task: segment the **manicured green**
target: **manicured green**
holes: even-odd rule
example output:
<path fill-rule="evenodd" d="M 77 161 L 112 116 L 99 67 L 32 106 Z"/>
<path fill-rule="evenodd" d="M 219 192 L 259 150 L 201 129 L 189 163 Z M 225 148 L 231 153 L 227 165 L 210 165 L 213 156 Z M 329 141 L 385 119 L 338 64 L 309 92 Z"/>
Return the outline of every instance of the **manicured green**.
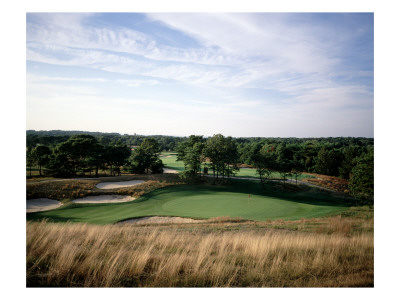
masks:
<path fill-rule="evenodd" d="M 293 191 L 283 189 L 281 184 L 268 183 L 265 190 L 261 188 L 259 183 L 242 180 L 231 180 L 232 184 L 228 186 L 200 185 L 182 185 L 164 188 L 151 192 L 132 202 L 113 204 L 70 204 L 55 210 L 37 213 L 27 214 L 27 220 L 38 220 L 46 218 L 52 221 L 67 222 L 65 221 L 95 223 L 100 224 L 113 223 L 130 218 L 145 216 L 176 216 L 198 218 L 207 218 L 221 216 L 239 217 L 245 219 L 255 220 L 278 219 L 296 219 L 316 217 L 338 213 L 348 208 L 341 199 L 335 198 L 330 193 L 308 187 L 298 187 L 299 190 Z"/>

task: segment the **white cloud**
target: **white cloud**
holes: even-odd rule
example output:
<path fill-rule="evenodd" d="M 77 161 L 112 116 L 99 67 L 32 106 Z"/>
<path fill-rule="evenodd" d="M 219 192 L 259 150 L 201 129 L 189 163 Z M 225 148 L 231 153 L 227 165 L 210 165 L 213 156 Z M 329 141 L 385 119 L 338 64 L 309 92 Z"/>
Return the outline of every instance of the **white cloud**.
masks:
<path fill-rule="evenodd" d="M 320 122 L 331 125 L 338 121 L 351 127 L 349 123 L 335 113 L 339 111 L 356 121 L 362 119 L 358 112 L 365 110 L 370 119 L 373 109 L 373 94 L 370 87 L 352 80 L 361 76 L 367 78 L 374 76 L 371 71 L 344 66 L 340 55 L 343 50 L 341 45 L 351 38 L 351 34 L 339 35 L 331 28 L 319 28 L 306 23 L 290 23 L 288 15 L 274 14 L 150 14 L 149 17 L 198 40 L 201 46 L 195 48 L 181 48 L 164 45 L 154 36 L 132 29 L 91 23 L 91 15 L 75 14 L 33 14 L 27 25 L 27 60 L 55 66 L 75 66 L 104 71 L 102 75 L 90 77 L 76 76 L 41 76 L 28 74 L 27 91 L 29 103 L 36 96 L 35 105 L 45 105 L 37 95 L 52 97 L 59 103 L 73 97 L 73 102 L 88 110 L 90 105 L 82 102 L 93 103 L 98 101 L 95 111 L 100 114 L 100 107 L 106 108 L 117 105 L 107 111 L 118 110 L 118 114 L 127 115 L 124 108 L 137 118 L 143 119 L 142 115 L 157 116 L 170 120 L 164 113 L 169 112 L 176 118 L 184 118 L 188 123 L 210 129 L 205 125 L 200 125 L 191 121 L 209 116 L 211 125 L 223 127 L 226 131 L 238 119 L 242 120 L 241 126 L 247 130 L 266 130 L 279 123 L 285 132 L 290 132 L 290 128 L 299 133 L 295 120 L 302 119 L 304 128 L 316 132 L 311 125 Z M 112 98 L 100 97 L 101 92 L 95 84 L 102 83 L 119 84 L 122 90 L 124 85 L 141 92 L 148 97 L 132 99 L 129 95 Z M 199 96 L 191 100 L 186 97 L 189 92 L 180 92 L 181 87 L 199 94 L 206 90 L 210 98 Z M 334 78 L 340 77 L 349 81 L 344 84 Z M 247 94 L 248 89 L 255 90 L 252 94 Z M 155 112 L 156 108 L 163 112 Z"/>

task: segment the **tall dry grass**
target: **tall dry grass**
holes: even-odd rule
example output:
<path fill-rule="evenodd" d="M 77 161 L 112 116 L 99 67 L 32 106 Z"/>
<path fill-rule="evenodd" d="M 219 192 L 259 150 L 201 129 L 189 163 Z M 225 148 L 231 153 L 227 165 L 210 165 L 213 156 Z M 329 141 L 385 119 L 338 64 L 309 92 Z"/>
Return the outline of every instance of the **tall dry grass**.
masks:
<path fill-rule="evenodd" d="M 373 233 L 362 233 L 353 235 L 298 232 L 271 229 L 228 232 L 206 232 L 192 224 L 189 230 L 179 226 L 130 226 L 108 225 L 104 226 L 81 224 L 56 224 L 43 221 L 39 223 L 27 222 L 27 286 L 64 286 L 107 287 L 122 286 L 143 287 L 233 287 L 242 286 L 265 287 L 334 287 L 373 286 L 374 266 Z"/>

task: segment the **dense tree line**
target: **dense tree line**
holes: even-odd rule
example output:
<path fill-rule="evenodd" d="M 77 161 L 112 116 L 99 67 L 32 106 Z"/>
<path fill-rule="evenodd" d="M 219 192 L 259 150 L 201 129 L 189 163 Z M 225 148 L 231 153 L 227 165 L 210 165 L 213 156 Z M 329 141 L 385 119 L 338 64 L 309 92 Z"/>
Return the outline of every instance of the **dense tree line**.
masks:
<path fill-rule="evenodd" d="M 295 167 L 303 172 L 313 172 L 327 175 L 338 176 L 349 179 L 351 170 L 354 166 L 356 158 L 367 152 L 369 148 L 373 147 L 374 140 L 371 138 L 338 137 L 332 138 L 268 138 L 255 137 L 251 138 L 231 138 L 236 144 L 239 155 L 238 163 L 252 165 L 252 156 L 265 145 L 276 151 L 279 155 L 281 163 L 289 161 L 294 161 L 299 165 Z M 144 140 L 149 138 L 153 139 L 158 143 L 160 151 L 178 151 L 178 145 L 183 142 L 190 142 L 190 137 L 157 136 L 129 135 L 123 135 L 116 133 L 84 132 L 52 130 L 54 131 L 37 131 L 27 130 L 27 148 L 33 148 L 39 145 L 53 147 L 58 144 L 67 141 L 71 136 L 79 134 L 89 134 L 95 137 L 100 144 L 105 147 L 111 144 L 120 144 L 128 146 L 140 146 Z M 205 141 L 213 137 L 208 138 L 202 137 Z"/>
<path fill-rule="evenodd" d="M 246 164 L 255 168 L 262 185 L 269 179 L 272 172 L 279 172 L 285 182 L 286 177 L 290 176 L 296 179 L 301 172 L 315 172 L 321 174 L 343 177 L 350 180 L 350 188 L 352 195 L 362 203 L 371 203 L 373 199 L 373 184 L 374 180 L 373 159 L 373 145 L 369 140 L 361 141 L 355 139 L 327 141 L 322 142 L 305 140 L 301 141 L 290 139 L 269 139 L 270 143 L 266 143 L 264 139 L 255 139 L 246 143 L 242 139 L 241 144 L 236 139 L 218 134 L 206 139 L 202 136 L 191 136 L 186 140 L 180 143 L 177 148 L 177 159 L 184 162 L 185 170 L 181 176 L 192 179 L 201 176 L 201 168 L 205 174 L 209 168 L 213 171 L 214 178 L 219 176 L 228 177 L 234 174 L 239 168 L 239 164 Z M 346 145 L 343 141 L 351 142 Z"/>
<path fill-rule="evenodd" d="M 179 160 L 183 161 L 185 169 L 182 175 L 187 178 L 195 178 L 201 174 L 212 170 L 215 177 L 228 177 L 234 175 L 242 163 L 256 168 L 262 183 L 269 178 L 272 171 L 279 172 L 284 179 L 288 176 L 295 176 L 303 172 L 308 172 L 341 177 L 350 180 L 350 187 L 354 196 L 359 197 L 360 201 L 370 201 L 373 197 L 373 151 L 374 139 L 370 138 L 339 137 L 333 138 L 232 138 L 217 134 L 211 137 L 195 136 L 183 137 L 159 136 L 123 135 L 115 133 L 90 133 L 58 131 L 27 131 L 27 155 L 26 159 L 28 170 L 34 165 L 38 166 L 40 175 L 44 172 L 49 175 L 66 177 L 90 172 L 98 175 L 100 171 L 107 171 L 114 175 L 119 174 L 123 167 L 130 172 L 137 173 L 150 172 L 157 173 L 162 172 L 163 166 L 159 157 L 160 151 L 177 151 Z M 130 150 L 130 146 L 140 146 L 134 152 Z"/>
<path fill-rule="evenodd" d="M 26 160 L 29 170 L 35 163 L 39 168 L 39 175 L 48 175 L 56 177 L 70 177 L 78 175 L 90 174 L 99 175 L 99 171 L 108 172 L 113 176 L 121 174 L 121 169 L 124 168 L 135 173 L 143 173 L 147 172 L 158 173 L 163 173 L 163 164 L 159 158 L 160 148 L 157 142 L 153 139 L 149 138 L 144 140 L 140 146 L 134 151 L 119 141 L 110 143 L 106 145 L 102 145 L 96 137 L 88 134 L 71 135 L 66 141 L 48 146 L 39 144 L 34 147 L 27 147 Z M 44 172 L 41 171 L 44 167 Z"/>
<path fill-rule="evenodd" d="M 178 143 L 186 138 L 179 137 L 156 135 L 151 136 L 137 135 L 131 135 L 115 133 L 88 132 L 82 131 L 63 131 L 59 130 L 45 131 L 41 131 L 27 130 L 27 139 L 26 144 L 28 148 L 32 148 L 38 145 L 53 146 L 59 143 L 67 141 L 72 136 L 84 134 L 94 136 L 102 146 L 106 146 L 112 143 L 116 144 L 117 143 L 123 144 L 130 147 L 133 146 L 138 146 L 146 139 L 150 138 L 155 140 L 158 144 L 161 151 L 174 151 Z"/>

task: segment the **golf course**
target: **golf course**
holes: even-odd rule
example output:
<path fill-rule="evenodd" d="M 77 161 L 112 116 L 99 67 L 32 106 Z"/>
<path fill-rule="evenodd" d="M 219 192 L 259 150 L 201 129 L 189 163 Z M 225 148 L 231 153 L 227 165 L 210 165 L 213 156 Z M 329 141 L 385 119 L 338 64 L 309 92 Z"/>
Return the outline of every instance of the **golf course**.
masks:
<path fill-rule="evenodd" d="M 277 219 L 294 220 L 304 218 L 318 217 L 341 212 L 347 208 L 340 198 L 336 198 L 330 193 L 315 188 L 291 185 L 292 190 L 287 188 L 283 189 L 281 183 L 271 183 L 263 189 L 259 182 L 247 180 L 231 179 L 229 185 L 220 186 L 211 184 L 195 185 L 178 185 L 157 189 L 140 197 L 133 201 L 122 203 L 113 203 L 85 204 L 69 202 L 57 209 L 35 213 L 31 213 L 27 215 L 28 220 L 36 220 L 45 218 L 57 222 L 81 222 L 97 224 L 103 224 L 116 223 L 127 219 L 148 216 L 174 216 L 192 218 L 205 219 L 222 216 L 250 220 L 261 221 Z"/>
<path fill-rule="evenodd" d="M 77 151 L 65 154 L 75 159 L 66 164 L 61 160 L 64 156 L 52 156 L 53 161 L 45 166 L 42 176 L 40 165 L 27 166 L 26 198 L 27 242 L 27 287 L 246 287 L 350 287 L 373 286 L 373 207 L 357 203 L 348 191 L 349 183 L 346 179 L 303 170 L 285 169 L 288 163 L 273 156 L 275 163 L 269 156 L 272 152 L 259 153 L 265 160 L 256 161 L 257 168 L 245 162 L 231 163 L 229 159 L 233 153 L 231 139 L 218 136 L 213 138 L 226 143 L 226 147 L 219 145 L 216 151 L 227 151 L 224 155 L 199 151 L 202 142 L 190 143 L 199 138 L 193 137 L 179 146 L 177 152 L 159 152 L 155 139 L 146 139 L 133 152 L 122 145 L 112 145 L 102 154 L 105 160 L 109 152 L 115 151 L 115 156 L 124 154 L 128 158 L 118 161 L 112 156 L 99 165 L 95 165 L 96 160 L 83 160 L 81 154 L 86 148 L 85 143 L 97 143 L 94 138 L 84 135 L 70 138 L 66 143 Z M 272 164 L 273 168 L 265 173 L 264 163 Z M 87 167 L 93 161 L 92 169 Z"/>

